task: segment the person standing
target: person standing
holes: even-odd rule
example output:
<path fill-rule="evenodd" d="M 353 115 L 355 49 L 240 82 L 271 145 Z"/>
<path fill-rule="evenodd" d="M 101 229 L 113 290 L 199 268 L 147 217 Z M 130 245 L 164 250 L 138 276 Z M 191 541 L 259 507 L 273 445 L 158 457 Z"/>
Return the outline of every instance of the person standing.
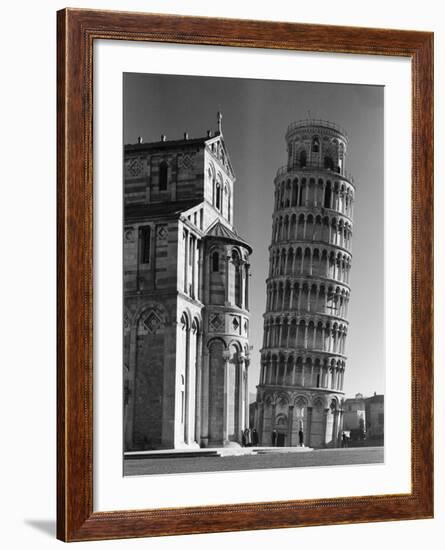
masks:
<path fill-rule="evenodd" d="M 252 444 L 253 446 L 257 446 L 258 444 L 258 434 L 255 428 L 253 428 L 252 433 Z"/>
<path fill-rule="evenodd" d="M 277 444 L 277 431 L 275 428 L 272 432 L 272 445 L 274 448 Z"/>
<path fill-rule="evenodd" d="M 299 446 L 302 447 L 304 446 L 304 433 L 302 428 L 300 427 L 298 434 L 299 436 Z"/>

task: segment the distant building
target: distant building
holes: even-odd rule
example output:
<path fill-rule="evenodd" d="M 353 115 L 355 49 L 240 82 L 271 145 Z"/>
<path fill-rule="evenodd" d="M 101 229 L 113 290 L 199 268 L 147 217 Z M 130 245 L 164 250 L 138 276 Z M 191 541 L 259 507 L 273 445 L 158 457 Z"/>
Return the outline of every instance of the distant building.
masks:
<path fill-rule="evenodd" d="M 365 400 L 366 420 L 367 439 L 376 440 L 380 440 L 383 445 L 384 429 L 384 395 L 374 393 L 374 395 Z"/>
<path fill-rule="evenodd" d="M 366 432 L 366 409 L 365 404 L 366 400 L 360 392 L 354 396 L 356 397 L 346 399 L 344 403 L 343 426 L 344 431 L 349 431 L 351 439 L 363 439 Z"/>
<path fill-rule="evenodd" d="M 346 399 L 344 403 L 343 430 L 349 433 L 351 443 L 365 440 L 364 445 L 383 445 L 384 435 L 384 395 L 374 393 L 372 397 L 365 397 L 359 393 L 355 397 Z"/>

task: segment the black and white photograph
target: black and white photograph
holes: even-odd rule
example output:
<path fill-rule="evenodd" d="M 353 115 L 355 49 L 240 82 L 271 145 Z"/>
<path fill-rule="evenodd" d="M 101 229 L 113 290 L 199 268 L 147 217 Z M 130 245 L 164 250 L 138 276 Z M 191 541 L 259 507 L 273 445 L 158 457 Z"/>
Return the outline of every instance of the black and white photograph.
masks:
<path fill-rule="evenodd" d="M 159 74 L 125 73 L 123 79 L 123 429 L 123 464 L 124 476 L 368 464 L 384 462 L 385 337 L 384 326 L 384 86 Z"/>

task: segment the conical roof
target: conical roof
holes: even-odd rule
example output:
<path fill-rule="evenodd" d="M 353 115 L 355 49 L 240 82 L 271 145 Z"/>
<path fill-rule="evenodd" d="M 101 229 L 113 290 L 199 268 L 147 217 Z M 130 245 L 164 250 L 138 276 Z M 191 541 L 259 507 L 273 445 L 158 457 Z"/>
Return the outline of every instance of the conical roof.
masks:
<path fill-rule="evenodd" d="M 217 238 L 237 244 L 241 244 L 241 245 L 249 250 L 251 254 L 252 249 L 246 240 L 239 236 L 236 232 L 225 225 L 219 220 L 216 220 L 215 223 L 210 226 L 206 232 L 205 236 L 208 237 Z"/>

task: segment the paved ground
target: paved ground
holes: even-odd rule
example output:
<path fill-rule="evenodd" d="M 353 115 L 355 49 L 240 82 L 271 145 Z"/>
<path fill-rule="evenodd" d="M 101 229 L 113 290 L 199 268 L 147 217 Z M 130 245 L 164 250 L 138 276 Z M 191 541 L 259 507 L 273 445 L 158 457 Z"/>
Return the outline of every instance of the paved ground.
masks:
<path fill-rule="evenodd" d="M 384 463 L 384 447 L 365 447 L 363 448 L 329 449 L 315 450 L 311 452 L 278 454 L 240 456 L 218 457 L 169 458 L 149 459 L 137 459 L 125 460 L 124 467 L 124 475 L 136 475 L 201 472 L 225 471 L 259 469 L 306 467 L 314 467 L 340 465 Z"/>

